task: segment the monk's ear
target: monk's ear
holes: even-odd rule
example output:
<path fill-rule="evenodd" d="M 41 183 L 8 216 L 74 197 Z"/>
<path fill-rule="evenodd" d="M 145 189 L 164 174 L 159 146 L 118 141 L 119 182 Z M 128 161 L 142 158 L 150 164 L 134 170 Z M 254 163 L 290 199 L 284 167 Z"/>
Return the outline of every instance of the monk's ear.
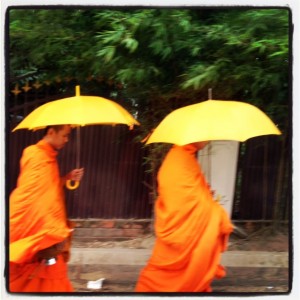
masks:
<path fill-rule="evenodd" d="M 52 127 L 48 129 L 47 134 L 48 135 L 53 135 L 55 131 L 54 128 L 53 129 Z"/>

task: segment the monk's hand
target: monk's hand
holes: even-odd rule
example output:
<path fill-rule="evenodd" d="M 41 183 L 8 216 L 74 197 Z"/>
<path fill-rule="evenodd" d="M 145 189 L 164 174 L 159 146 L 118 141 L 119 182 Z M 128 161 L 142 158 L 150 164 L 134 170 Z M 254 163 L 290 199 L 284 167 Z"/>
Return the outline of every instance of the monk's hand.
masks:
<path fill-rule="evenodd" d="M 69 190 L 72 190 L 77 189 L 84 173 L 84 168 L 77 168 L 79 169 L 75 169 L 70 172 L 65 176 L 65 180 L 66 186 Z M 73 182 L 74 184 L 74 185 L 72 184 Z"/>
<path fill-rule="evenodd" d="M 82 178 L 84 174 L 84 168 L 79 168 L 81 169 L 74 169 L 67 175 L 67 179 L 73 181 L 81 181 Z"/>
<path fill-rule="evenodd" d="M 66 243 L 66 241 L 62 241 L 62 242 L 49 247 L 41 250 L 37 252 L 36 256 L 39 261 L 46 259 L 54 258 L 59 254 L 63 252 L 64 247 Z"/>

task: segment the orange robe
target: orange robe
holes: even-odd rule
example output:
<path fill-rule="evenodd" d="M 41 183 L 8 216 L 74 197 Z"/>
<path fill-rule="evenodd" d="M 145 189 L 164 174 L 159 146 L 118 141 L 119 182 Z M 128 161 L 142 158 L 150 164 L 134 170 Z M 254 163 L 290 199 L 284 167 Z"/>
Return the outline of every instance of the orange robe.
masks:
<path fill-rule="evenodd" d="M 209 187 L 201 171 L 195 156 L 197 149 L 192 145 L 174 146 L 167 155 L 159 171 L 158 178 L 158 191 L 159 195 L 155 205 L 155 226 L 156 240 L 152 254 L 146 266 L 141 272 L 136 287 L 136 292 L 210 292 L 212 279 L 225 276 L 225 269 L 219 264 L 221 253 L 226 250 L 228 238 L 233 228 L 226 211 L 213 198 Z"/>
<path fill-rule="evenodd" d="M 36 144 L 29 146 L 24 151 L 20 163 L 20 174 L 18 179 L 17 186 L 10 196 L 9 210 L 10 212 L 9 233 L 10 237 L 9 252 L 9 288 L 11 292 L 71 292 L 73 289 L 67 275 L 67 266 L 62 256 L 58 254 L 57 263 L 48 267 L 42 262 L 37 261 L 35 255 L 39 251 L 61 242 L 70 236 L 70 229 L 67 224 L 66 214 L 62 181 L 59 174 L 59 170 L 56 158 L 57 152 L 46 141 L 42 140 Z"/>

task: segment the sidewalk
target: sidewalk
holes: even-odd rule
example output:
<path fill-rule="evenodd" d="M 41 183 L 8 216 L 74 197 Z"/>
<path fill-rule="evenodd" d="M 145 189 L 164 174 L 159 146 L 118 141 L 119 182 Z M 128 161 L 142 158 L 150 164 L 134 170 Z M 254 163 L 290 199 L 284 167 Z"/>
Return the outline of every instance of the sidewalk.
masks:
<path fill-rule="evenodd" d="M 85 247 L 85 242 L 79 244 L 75 242 L 72 251 L 71 259 L 69 263 L 70 278 L 77 292 L 104 293 L 130 293 L 134 292 L 134 288 L 141 269 L 145 266 L 147 261 L 151 254 L 154 238 L 151 237 L 144 239 L 140 244 L 138 249 L 132 240 L 133 244 L 119 243 L 102 243 L 102 247 L 93 247 L 96 245 L 86 244 L 90 247 Z M 289 253 L 286 251 L 253 251 L 231 250 L 223 253 L 221 263 L 227 268 L 227 276 L 223 279 L 214 281 L 213 286 L 213 291 L 223 293 L 264 293 L 289 292 Z M 98 290 L 92 290 L 87 288 L 87 282 L 97 280 L 101 278 L 105 278 L 102 289 Z"/>
<path fill-rule="evenodd" d="M 71 259 L 68 265 L 113 265 L 144 266 L 151 255 L 151 249 L 140 249 L 118 248 L 73 248 Z M 227 267 L 259 267 L 288 268 L 288 252 L 275 252 L 253 251 L 228 251 L 222 254 L 221 264 Z"/>

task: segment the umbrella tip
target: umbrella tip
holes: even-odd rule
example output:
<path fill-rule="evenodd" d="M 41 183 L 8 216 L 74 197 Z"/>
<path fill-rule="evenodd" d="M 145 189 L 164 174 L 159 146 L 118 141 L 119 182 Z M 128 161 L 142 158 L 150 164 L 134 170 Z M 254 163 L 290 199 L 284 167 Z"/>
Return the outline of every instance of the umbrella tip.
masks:
<path fill-rule="evenodd" d="M 78 84 L 76 87 L 76 96 L 80 96 L 80 87 Z"/>
<path fill-rule="evenodd" d="M 212 100 L 212 88 L 209 88 L 208 91 L 208 100 Z"/>

